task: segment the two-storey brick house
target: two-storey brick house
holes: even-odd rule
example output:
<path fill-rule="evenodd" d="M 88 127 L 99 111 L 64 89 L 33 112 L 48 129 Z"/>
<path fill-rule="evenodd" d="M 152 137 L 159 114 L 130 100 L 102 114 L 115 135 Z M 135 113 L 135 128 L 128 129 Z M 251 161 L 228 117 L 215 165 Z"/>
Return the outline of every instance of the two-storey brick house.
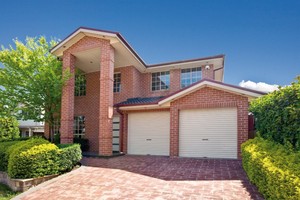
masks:
<path fill-rule="evenodd" d="M 107 156 L 112 155 L 113 150 L 123 152 L 127 154 L 176 156 L 193 157 L 240 158 L 240 144 L 248 139 L 248 103 L 251 99 L 261 96 L 260 92 L 223 83 L 224 65 L 224 55 L 220 55 L 196 59 L 150 65 L 146 64 L 119 33 L 86 28 L 79 28 L 50 51 L 63 61 L 63 70 L 69 70 L 72 75 L 62 90 L 61 126 L 60 130 L 62 143 L 71 143 L 74 137 L 83 137 L 88 139 L 90 144 L 90 151 Z M 74 72 L 78 69 L 85 74 L 75 81 Z"/>

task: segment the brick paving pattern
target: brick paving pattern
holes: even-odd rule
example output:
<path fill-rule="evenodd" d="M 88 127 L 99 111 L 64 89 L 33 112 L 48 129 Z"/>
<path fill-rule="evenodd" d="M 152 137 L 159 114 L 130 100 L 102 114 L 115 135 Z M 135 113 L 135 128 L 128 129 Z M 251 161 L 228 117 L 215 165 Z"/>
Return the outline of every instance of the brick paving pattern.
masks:
<path fill-rule="evenodd" d="M 91 158 L 83 158 L 82 162 L 84 166 L 78 169 L 42 184 L 16 197 L 16 199 L 28 200 L 53 199 L 70 199 L 74 200 L 85 199 L 138 199 L 142 200 L 149 199 L 215 199 L 235 199 L 239 200 L 250 199 L 263 199 L 255 187 L 248 180 L 245 173 L 242 168 L 240 160 L 207 159 L 187 158 L 172 158 L 156 156 L 129 156 L 124 156 L 107 159 Z"/>

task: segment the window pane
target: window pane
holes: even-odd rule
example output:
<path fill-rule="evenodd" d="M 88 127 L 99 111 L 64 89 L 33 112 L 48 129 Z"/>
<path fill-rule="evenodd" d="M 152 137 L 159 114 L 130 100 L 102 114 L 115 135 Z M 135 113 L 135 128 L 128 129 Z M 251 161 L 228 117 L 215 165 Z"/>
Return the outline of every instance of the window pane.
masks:
<path fill-rule="evenodd" d="M 113 92 L 120 92 L 121 90 L 121 74 L 120 73 L 116 73 L 115 75 L 114 73 L 114 85 Z"/>
<path fill-rule="evenodd" d="M 85 96 L 86 94 L 86 79 L 85 75 L 76 75 L 75 78 L 75 88 L 74 93 L 75 91 L 75 96 Z"/>
<path fill-rule="evenodd" d="M 183 69 L 181 71 L 181 87 L 183 88 L 189 86 L 189 85 L 198 81 L 201 80 L 201 67 L 199 67 L 195 68 Z"/>
<path fill-rule="evenodd" d="M 164 71 L 166 72 L 160 72 L 152 73 L 152 83 L 151 85 L 152 91 L 159 90 L 165 90 L 169 89 L 170 83 L 170 75 L 169 71 Z"/>
<path fill-rule="evenodd" d="M 74 124 L 73 129 L 74 137 L 80 137 L 82 138 L 85 134 L 85 117 L 83 116 L 75 116 L 74 119 Z"/>

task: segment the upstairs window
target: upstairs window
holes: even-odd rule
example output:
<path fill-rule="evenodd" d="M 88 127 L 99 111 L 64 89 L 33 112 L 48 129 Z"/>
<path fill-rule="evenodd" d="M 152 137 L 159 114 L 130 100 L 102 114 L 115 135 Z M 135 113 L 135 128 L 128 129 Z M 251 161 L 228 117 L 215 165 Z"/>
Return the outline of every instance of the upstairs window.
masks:
<path fill-rule="evenodd" d="M 121 90 L 121 73 L 115 73 L 114 76 L 114 83 L 113 92 L 116 93 L 120 92 Z"/>
<path fill-rule="evenodd" d="M 170 86 L 170 72 L 168 71 L 164 71 L 166 72 L 160 72 L 152 73 L 152 91 L 165 90 L 169 90 Z"/>
<path fill-rule="evenodd" d="M 75 92 L 74 90 L 75 96 L 85 96 L 86 94 L 86 79 L 85 75 L 76 75 L 75 78 Z"/>
<path fill-rule="evenodd" d="M 193 68 L 183 69 L 181 71 L 181 88 L 187 87 L 188 86 L 200 80 L 201 80 L 202 76 L 201 67 L 195 67 L 197 68 Z"/>
<path fill-rule="evenodd" d="M 73 133 L 75 138 L 83 138 L 85 134 L 85 116 L 75 116 L 74 118 Z"/>

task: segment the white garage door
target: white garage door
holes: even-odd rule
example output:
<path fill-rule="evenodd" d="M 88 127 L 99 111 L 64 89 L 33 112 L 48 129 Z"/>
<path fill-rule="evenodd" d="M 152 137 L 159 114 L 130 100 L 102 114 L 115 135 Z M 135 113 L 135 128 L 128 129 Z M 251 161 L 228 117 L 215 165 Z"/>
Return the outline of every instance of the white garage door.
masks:
<path fill-rule="evenodd" d="M 146 112 L 144 113 L 132 113 L 128 114 L 128 154 L 143 155 L 169 155 L 170 131 L 170 116 L 169 112 Z"/>
<path fill-rule="evenodd" d="M 179 156 L 188 157 L 197 157 L 220 158 L 237 158 L 237 108 L 217 108 L 215 109 L 204 109 L 184 110 L 180 111 L 179 132 Z"/>

